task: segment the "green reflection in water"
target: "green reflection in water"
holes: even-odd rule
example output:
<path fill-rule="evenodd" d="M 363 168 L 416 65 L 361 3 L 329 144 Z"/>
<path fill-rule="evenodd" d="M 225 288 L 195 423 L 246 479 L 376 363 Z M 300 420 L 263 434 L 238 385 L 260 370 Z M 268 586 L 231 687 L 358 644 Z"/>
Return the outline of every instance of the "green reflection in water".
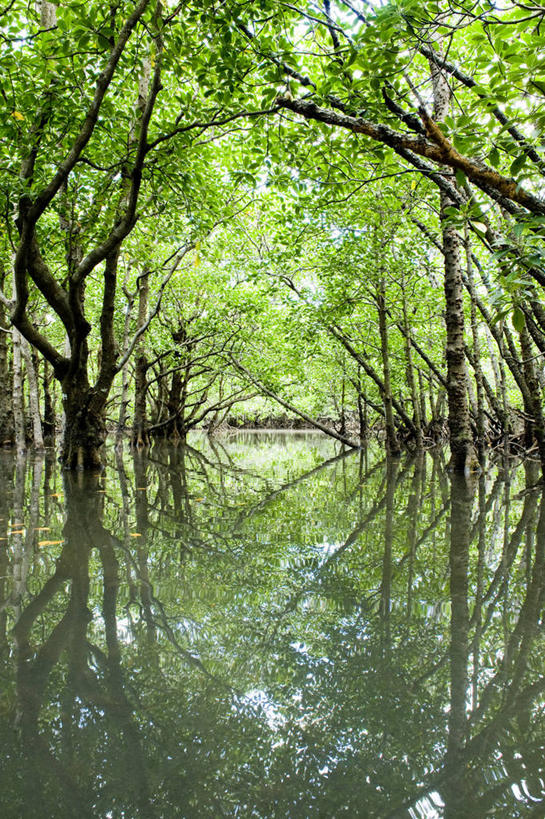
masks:
<path fill-rule="evenodd" d="M 545 815 L 543 627 L 545 576 L 545 510 L 533 465 L 493 467 L 469 484 L 446 475 L 440 454 L 385 462 L 379 452 L 340 454 L 328 440 L 312 435 L 241 435 L 212 443 L 196 436 L 187 447 L 155 449 L 150 456 L 110 451 L 106 473 L 92 476 L 62 474 L 53 460 L 19 460 L 0 452 L 0 739 L 1 743 L 0 804 L 3 817 L 334 817 L 509 817 Z"/>

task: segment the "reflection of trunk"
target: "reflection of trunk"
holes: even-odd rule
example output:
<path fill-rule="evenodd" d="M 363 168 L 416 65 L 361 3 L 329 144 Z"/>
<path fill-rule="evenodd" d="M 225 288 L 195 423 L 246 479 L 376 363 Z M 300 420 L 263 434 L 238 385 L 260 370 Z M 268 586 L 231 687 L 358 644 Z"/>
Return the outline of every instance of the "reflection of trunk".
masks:
<path fill-rule="evenodd" d="M 112 705 L 110 711 L 123 735 L 126 761 L 125 774 L 134 794 L 138 809 L 137 814 L 147 818 L 153 815 L 150 806 L 150 796 L 144 757 L 138 728 L 132 718 L 132 708 L 125 691 L 118 634 L 117 609 L 117 596 L 120 583 L 119 576 L 119 566 L 111 539 L 106 532 L 106 544 L 100 547 L 100 553 L 103 570 L 104 584 L 103 605 L 102 609 L 108 653 L 107 658 L 107 683 Z"/>
<path fill-rule="evenodd" d="M 383 563 L 382 570 L 382 577 L 380 589 L 380 612 L 382 631 L 382 648 L 384 656 L 389 656 L 391 647 L 390 626 L 391 596 L 392 564 L 392 551 L 394 527 L 395 492 L 398 467 L 399 463 L 397 459 L 388 458 L 386 475 L 385 516 Z"/>
<path fill-rule="evenodd" d="M 447 779 L 443 791 L 446 819 L 460 819 L 477 815 L 472 810 L 466 781 L 467 773 L 464 755 L 467 732 L 466 705 L 468 690 L 468 641 L 469 627 L 468 594 L 469 544 L 470 539 L 472 492 L 464 477 L 454 474 L 451 479 L 450 559 L 450 599 L 451 603 L 450 646 L 450 702 L 446 764 Z"/>
<path fill-rule="evenodd" d="M 64 749 L 78 749 L 78 745 L 70 741 L 73 724 L 80 728 L 78 711 L 87 710 L 89 704 L 104 711 L 122 737 L 127 762 L 123 774 L 138 802 L 138 815 L 150 816 L 147 780 L 138 731 L 132 719 L 132 709 L 124 690 L 116 613 L 117 590 L 119 585 L 118 566 L 114 548 L 118 542 L 102 525 L 103 495 L 99 491 L 97 474 L 66 476 L 64 486 L 66 501 L 66 520 L 64 528 L 64 546 L 53 575 L 18 617 L 13 633 L 17 652 L 17 687 L 19 720 L 25 752 L 32 780 L 27 815 L 37 815 L 35 793 L 41 786 L 41 778 L 47 773 L 48 799 L 58 799 L 59 815 L 78 815 L 93 815 L 90 805 L 96 804 L 96 795 L 81 785 L 81 762 L 77 759 L 53 756 L 56 743 L 49 743 L 40 720 L 45 694 L 53 672 L 64 652 L 68 663 L 68 675 L 65 695 L 60 694 L 64 713 L 63 733 L 69 733 Z M 89 665 L 89 623 L 92 618 L 89 608 L 89 560 L 93 548 L 98 548 L 102 562 L 104 589 L 102 610 L 108 654 L 93 646 L 93 658 L 103 667 L 98 678 Z M 63 616 L 40 641 L 41 630 L 35 628 L 54 599 L 53 613 L 62 602 L 67 586 L 70 590 L 70 598 Z M 39 471 L 35 470 L 35 486 L 39 484 Z M 54 782 L 58 791 L 50 791 Z"/>
<path fill-rule="evenodd" d="M 424 467 L 424 454 L 421 450 L 416 457 L 415 468 L 408 501 L 407 503 L 406 516 L 409 522 L 408 537 L 408 557 L 409 561 L 408 574 L 407 605 L 407 614 L 410 619 L 412 612 L 412 600 L 414 576 L 414 565 L 416 554 L 417 531 L 418 523 L 421 513 L 421 490 L 423 481 Z"/>
<path fill-rule="evenodd" d="M 141 536 L 136 539 L 138 572 L 140 583 L 140 594 L 143 616 L 146 623 L 150 640 L 155 640 L 155 627 L 152 609 L 152 590 L 148 567 L 147 557 L 148 553 L 147 536 L 149 526 L 148 513 L 147 483 L 148 479 L 146 470 L 147 461 L 136 451 L 133 456 L 134 473 L 136 490 L 135 497 L 135 507 L 137 532 Z"/>

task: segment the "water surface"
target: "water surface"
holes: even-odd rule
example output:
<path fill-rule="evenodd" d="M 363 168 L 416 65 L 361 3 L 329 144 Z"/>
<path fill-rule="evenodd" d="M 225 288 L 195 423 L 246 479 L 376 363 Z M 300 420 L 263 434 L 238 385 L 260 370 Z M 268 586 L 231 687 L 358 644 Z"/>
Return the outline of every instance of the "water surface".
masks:
<path fill-rule="evenodd" d="M 188 446 L 155 448 L 148 456 L 108 450 L 108 467 L 102 475 L 64 475 L 52 457 L 20 459 L 0 452 L 0 812 L 3 817 L 359 817 L 544 817 L 545 676 L 544 671 L 545 512 L 535 465 L 495 464 L 469 485 L 446 475 L 441 453 L 386 462 L 380 450 L 345 454 L 320 435 L 290 434 L 240 434 L 213 442 L 195 435 Z"/>

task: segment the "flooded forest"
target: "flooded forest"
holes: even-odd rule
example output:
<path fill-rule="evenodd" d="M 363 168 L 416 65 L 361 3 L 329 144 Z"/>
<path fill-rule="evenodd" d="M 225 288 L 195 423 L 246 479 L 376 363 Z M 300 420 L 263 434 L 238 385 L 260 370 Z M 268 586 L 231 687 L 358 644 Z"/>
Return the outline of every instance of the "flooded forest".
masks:
<path fill-rule="evenodd" d="M 545 10 L 538 0 L 510 0 L 503 5 L 449 0 L 187 0 L 4 1 L 0 11 L 0 812 L 7 819 L 161 817 L 372 817 L 376 819 L 467 819 L 545 816 L 544 719 L 545 488 Z"/>

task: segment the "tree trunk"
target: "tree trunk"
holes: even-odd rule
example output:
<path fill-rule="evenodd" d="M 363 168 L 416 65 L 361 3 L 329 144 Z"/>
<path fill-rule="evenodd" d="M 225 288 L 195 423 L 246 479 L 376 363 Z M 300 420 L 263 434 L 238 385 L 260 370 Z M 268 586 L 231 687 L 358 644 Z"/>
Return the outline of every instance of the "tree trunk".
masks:
<path fill-rule="evenodd" d="M 146 355 L 143 337 L 141 337 L 137 347 L 135 373 L 135 402 L 132 438 L 132 445 L 141 448 L 149 446 L 149 435 L 147 431 L 146 405 L 147 385 L 147 373 L 149 365 Z M 145 272 L 139 280 L 138 328 L 142 327 L 146 322 L 148 315 L 149 287 L 149 272 Z"/>
<path fill-rule="evenodd" d="M 17 328 L 13 327 L 12 332 L 13 368 L 13 412 L 14 422 L 15 444 L 17 453 L 20 454 L 24 452 L 26 448 L 26 439 L 24 417 L 23 390 L 22 355 L 22 337 Z"/>
<path fill-rule="evenodd" d="M 9 446 L 14 443 L 14 425 L 12 399 L 12 375 L 10 371 L 10 367 L 8 345 L 8 338 L 9 332 L 6 332 L 1 329 L 8 326 L 7 312 L 4 304 L 0 301 L 0 446 L 4 445 Z"/>
<path fill-rule="evenodd" d="M 481 364 L 480 340 L 478 332 L 476 307 L 475 298 L 475 286 L 473 272 L 471 253 L 471 246 L 469 234 L 467 226 L 465 227 L 465 241 L 466 271 L 470 301 L 471 328 L 473 344 L 473 367 L 475 378 L 477 397 L 477 410 L 476 414 L 477 428 L 477 448 L 480 460 L 483 456 L 485 440 L 484 393 L 484 382 Z"/>
<path fill-rule="evenodd" d="M 442 231 L 445 272 L 444 286 L 446 303 L 446 329 L 447 389 L 449 413 L 449 426 L 451 457 L 450 468 L 456 472 L 471 472 L 479 467 L 473 443 L 468 398 L 468 383 L 464 344 L 464 321 L 461 252 L 461 240 L 457 230 L 450 223 L 447 210 L 456 204 L 441 188 L 440 195 L 440 216 Z M 434 97 L 434 118 L 442 122 L 448 114 L 450 103 L 450 88 L 440 69 L 432 61 L 431 66 Z"/>
<path fill-rule="evenodd" d="M 400 448 L 396 431 L 392 403 L 391 380 L 388 341 L 388 330 L 386 317 L 385 294 L 385 284 L 383 279 L 379 286 L 379 290 L 377 296 L 377 302 L 383 369 L 384 392 L 383 397 L 385 414 L 386 430 L 386 448 L 389 455 L 395 456 L 400 454 Z"/>
<path fill-rule="evenodd" d="M 29 406 L 31 417 L 33 436 L 33 444 L 35 449 L 40 450 L 44 450 L 44 444 L 39 402 L 39 394 L 38 381 L 30 346 L 25 338 L 21 338 L 21 346 L 26 368 L 28 384 Z"/>
<path fill-rule="evenodd" d="M 183 437 L 183 429 L 181 436 L 180 431 L 180 421 L 179 417 L 181 406 L 182 380 L 181 372 L 178 370 L 173 373 L 167 401 L 167 417 L 170 419 L 165 428 L 165 436 L 175 441 Z"/>
<path fill-rule="evenodd" d="M 46 445 L 54 445 L 56 428 L 56 421 L 54 403 L 51 388 L 55 383 L 51 376 L 51 371 L 48 363 L 44 358 L 43 393 L 44 400 L 43 421 L 43 427 L 44 441 Z"/>
<path fill-rule="evenodd" d="M 525 409 L 530 411 L 533 421 L 527 430 L 527 445 L 532 446 L 534 434 L 537 443 L 543 472 L 545 472 L 545 421 L 543 413 L 541 391 L 536 372 L 534 357 L 534 350 L 526 325 L 519 332 L 525 379 L 528 386 L 531 404 Z"/>
<path fill-rule="evenodd" d="M 104 409 L 106 401 L 97 400 L 97 395 L 91 388 L 88 381 L 86 370 L 82 369 L 67 376 L 62 383 L 63 395 L 63 405 L 65 416 L 64 434 L 61 461 L 66 469 L 99 469 L 102 465 L 100 454 L 100 449 L 104 443 L 106 436 L 106 426 L 104 418 Z"/>
<path fill-rule="evenodd" d="M 403 287 L 402 295 L 403 321 L 406 359 L 407 381 L 411 395 L 411 399 L 413 407 L 413 414 L 416 431 L 416 445 L 420 450 L 423 445 L 421 409 L 416 384 L 412 354 L 412 349 L 411 330 L 408 319 L 407 305 L 405 289 Z"/>

